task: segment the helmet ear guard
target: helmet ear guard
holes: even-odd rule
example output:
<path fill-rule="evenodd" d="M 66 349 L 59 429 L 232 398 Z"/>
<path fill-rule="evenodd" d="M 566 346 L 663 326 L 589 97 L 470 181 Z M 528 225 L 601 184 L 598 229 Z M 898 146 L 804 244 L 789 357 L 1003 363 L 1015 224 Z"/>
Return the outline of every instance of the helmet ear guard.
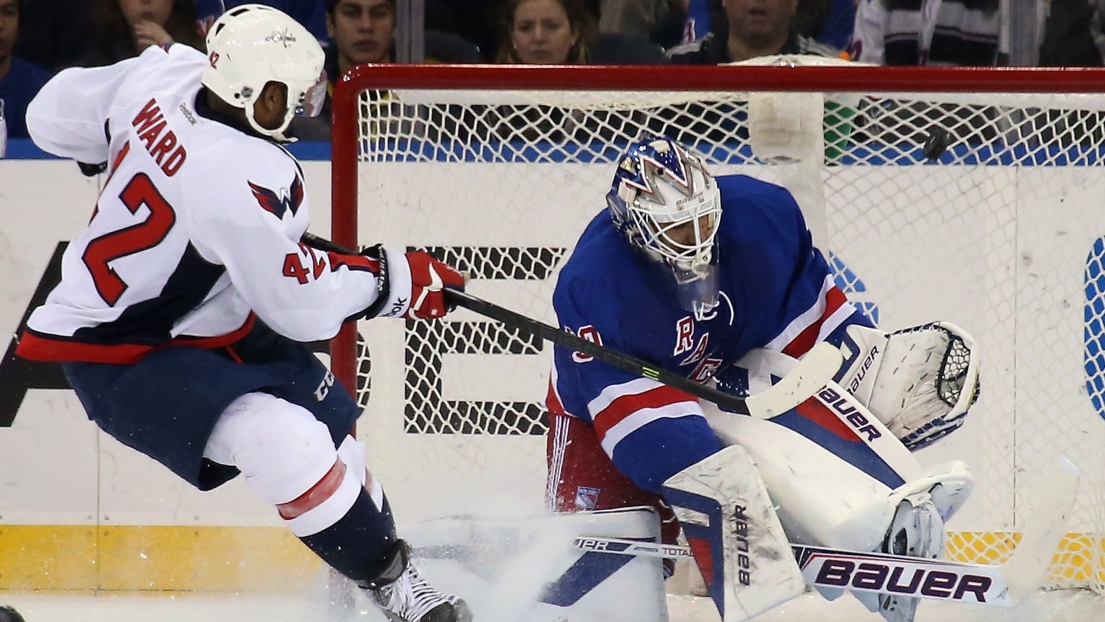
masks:
<path fill-rule="evenodd" d="M 682 307 L 704 318 L 718 303 L 715 242 L 721 216 L 721 200 L 718 185 L 706 169 L 702 159 L 668 138 L 645 135 L 630 146 L 620 159 L 607 200 L 611 218 L 628 242 L 640 250 L 650 259 L 665 266 L 672 272 Z"/>
<path fill-rule="evenodd" d="M 249 4 L 229 9 L 215 21 L 208 31 L 206 42 L 209 56 L 209 66 L 205 68 L 201 82 L 218 97 L 234 107 L 242 108 L 251 127 L 257 132 L 283 142 L 291 142 L 283 133 L 297 112 L 319 112 L 325 94 L 324 53 L 316 38 L 304 27 L 283 12 L 264 5 Z M 258 124 L 252 107 L 268 82 L 279 82 L 287 87 L 286 114 L 279 128 L 266 128 Z"/>

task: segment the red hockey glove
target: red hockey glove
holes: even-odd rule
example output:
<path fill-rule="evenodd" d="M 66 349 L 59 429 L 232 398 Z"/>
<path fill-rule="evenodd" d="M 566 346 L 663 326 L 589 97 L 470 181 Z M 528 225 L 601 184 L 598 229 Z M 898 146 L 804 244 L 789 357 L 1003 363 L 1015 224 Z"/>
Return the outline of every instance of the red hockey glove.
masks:
<path fill-rule="evenodd" d="M 456 306 L 445 303 L 444 288 L 450 288 L 463 291 L 465 286 L 465 277 L 454 268 L 421 251 L 412 251 L 405 254 L 411 272 L 411 301 L 408 309 L 403 317 L 410 319 L 429 319 L 442 317 Z"/>

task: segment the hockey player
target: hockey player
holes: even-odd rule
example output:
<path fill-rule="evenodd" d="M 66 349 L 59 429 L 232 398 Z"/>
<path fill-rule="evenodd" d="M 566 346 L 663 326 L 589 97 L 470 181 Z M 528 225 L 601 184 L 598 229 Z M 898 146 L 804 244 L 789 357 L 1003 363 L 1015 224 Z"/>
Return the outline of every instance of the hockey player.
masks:
<path fill-rule="evenodd" d="M 408 561 L 410 548 L 398 537 L 382 484 L 365 469 L 365 448 L 349 434 L 360 412 L 354 400 L 302 342 L 332 338 L 344 321 L 375 317 L 438 318 L 447 313 L 442 287 L 464 289 L 463 276 L 424 253 L 372 247 L 355 256 L 317 252 L 299 242 L 309 223 L 309 204 L 299 163 L 279 144 L 293 115 L 317 107 L 326 86 L 322 50 L 315 37 L 282 12 L 257 4 L 229 9 L 213 23 L 207 37 L 208 56 L 184 46 L 150 47 L 139 56 L 105 68 L 65 70 L 48 83 L 30 105 L 27 122 L 34 142 L 48 152 L 87 163 L 109 162 L 108 174 L 88 228 L 70 243 L 63 257 L 62 281 L 30 316 L 16 352 L 34 360 L 59 361 L 91 419 L 114 438 L 156 460 L 200 490 L 210 490 L 243 473 L 249 488 L 275 507 L 289 529 L 324 561 L 362 587 L 392 620 L 404 622 L 458 622 L 472 619 L 465 602 L 435 590 Z"/>
<path fill-rule="evenodd" d="M 812 242 L 797 203 L 785 189 L 741 175 L 711 176 L 701 159 L 670 139 L 650 136 L 632 144 L 618 161 L 606 211 L 593 218 L 559 276 L 552 301 L 561 327 L 575 334 L 704 383 L 714 378 L 722 389 L 755 387 L 758 378 L 785 375 L 787 364 L 823 340 L 850 352 L 835 380 L 850 391 L 850 407 L 874 413 L 909 449 L 921 448 L 960 426 L 974 392 L 974 366 L 951 401 L 923 398 L 921 406 L 903 408 L 919 378 L 944 374 L 940 357 L 929 356 L 929 351 L 971 339 L 952 325 L 891 335 L 875 329 L 835 285 L 829 265 Z M 735 524 L 723 498 L 700 508 L 686 507 L 676 482 L 708 473 L 717 484 L 738 468 L 715 465 L 724 440 L 748 448 L 772 497 L 765 511 L 776 505 L 792 542 L 932 557 L 943 554 L 943 523 L 965 499 L 973 481 L 960 462 L 947 477 L 931 476 L 907 484 L 909 474 L 896 472 L 861 442 L 846 442 L 825 406 L 814 399 L 770 422 L 750 421 L 768 428 L 713 429 L 698 400 L 673 388 L 557 347 L 547 403 L 551 416 L 548 446 L 550 507 L 565 512 L 650 504 L 661 514 L 663 541 L 673 543 L 681 528 L 675 516 L 703 517 L 715 506 L 725 520 L 707 521 L 715 546 L 690 541 L 712 596 L 728 620 L 720 588 L 710 575 L 722 565 L 717 552 L 748 551 L 748 542 L 733 544 L 721 524 Z M 787 447 L 802 444 L 804 454 L 823 453 L 813 474 L 834 474 L 815 482 L 794 481 L 795 464 L 781 464 L 774 471 L 772 455 L 791 455 Z M 916 599 L 856 596 L 894 622 L 912 619 Z M 811 490 L 795 495 L 771 487 L 782 482 L 789 488 L 855 484 L 867 497 Z M 919 364 L 905 352 L 926 352 Z M 846 517 L 837 522 L 828 520 L 830 513 Z"/>

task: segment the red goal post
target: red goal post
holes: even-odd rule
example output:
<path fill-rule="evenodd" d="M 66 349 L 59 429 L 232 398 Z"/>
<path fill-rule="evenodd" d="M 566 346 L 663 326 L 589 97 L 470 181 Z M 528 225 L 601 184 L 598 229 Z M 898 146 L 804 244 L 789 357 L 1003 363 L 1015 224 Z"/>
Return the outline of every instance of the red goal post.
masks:
<path fill-rule="evenodd" d="M 338 80 L 333 107 L 332 238 L 347 247 L 379 242 L 431 248 L 485 270 L 472 284 L 478 295 L 553 324 L 548 296 L 558 266 L 590 216 L 601 210 L 613 152 L 643 128 L 678 135 L 720 172 L 741 172 L 783 184 L 794 192 L 848 295 L 888 330 L 937 319 L 955 322 L 976 336 L 983 356 L 982 395 L 963 429 L 919 456 L 925 465 L 955 458 L 967 459 L 979 481 L 973 497 L 950 525 L 949 556 L 966 561 L 997 564 L 1008 557 L 1028 514 L 1033 475 L 1057 454 L 1067 455 L 1084 473 L 1069 536 L 1057 551 L 1049 585 L 1102 588 L 1105 583 L 1103 453 L 1105 445 L 1105 214 L 1105 69 L 804 67 L 806 59 L 791 56 L 767 66 L 688 66 L 580 67 L 397 65 L 359 66 Z M 536 388 L 548 349 L 459 312 L 438 329 L 345 327 L 331 347 L 333 373 L 367 403 L 366 348 L 382 353 L 371 369 L 372 400 L 361 425 L 400 516 L 427 518 L 488 507 L 487 490 L 540 498 L 545 446 L 534 410 L 544 394 L 519 397 L 520 387 Z M 920 151 L 935 128 L 951 132 L 950 147 L 930 161 Z M 488 349 L 475 353 L 458 342 L 478 340 Z M 507 355 L 530 362 L 494 367 Z M 465 394 L 472 383 L 492 397 Z M 403 471 L 411 460 L 432 465 Z M 824 124 L 811 134 L 810 117 Z"/>

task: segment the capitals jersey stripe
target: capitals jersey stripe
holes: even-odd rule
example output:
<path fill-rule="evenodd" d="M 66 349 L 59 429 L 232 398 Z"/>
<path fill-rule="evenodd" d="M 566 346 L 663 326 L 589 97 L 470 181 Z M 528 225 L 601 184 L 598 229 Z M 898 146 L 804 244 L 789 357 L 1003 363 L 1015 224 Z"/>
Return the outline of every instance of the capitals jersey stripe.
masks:
<path fill-rule="evenodd" d="M 226 273 L 226 267 L 204 260 L 193 244 L 188 244 L 180 255 L 175 266 L 162 284 L 158 295 L 143 300 L 128 302 L 119 308 L 118 316 L 114 320 L 97 322 L 91 319 L 85 321 L 90 323 L 75 330 L 73 336 L 84 341 L 102 343 L 124 341 L 148 343 L 154 345 L 171 340 L 174 326 L 191 310 L 198 307 L 209 297 Z"/>
<path fill-rule="evenodd" d="M 796 358 L 808 351 L 819 339 L 835 330 L 854 312 L 854 308 L 843 293 L 836 285 L 831 274 L 825 276 L 816 300 L 810 307 L 795 318 L 774 338 L 765 347 L 771 350 L 780 351 Z"/>
<path fill-rule="evenodd" d="M 18 356 L 31 360 L 56 362 L 71 361 L 79 361 L 114 364 L 133 364 L 148 354 L 168 346 L 181 345 L 210 349 L 224 347 L 235 343 L 246 336 L 255 325 L 256 317 L 252 313 L 240 328 L 230 333 L 214 337 L 178 337 L 165 344 L 151 345 L 127 343 L 101 344 L 82 342 L 74 338 L 57 336 L 27 328 L 21 335 L 16 351 Z"/>

